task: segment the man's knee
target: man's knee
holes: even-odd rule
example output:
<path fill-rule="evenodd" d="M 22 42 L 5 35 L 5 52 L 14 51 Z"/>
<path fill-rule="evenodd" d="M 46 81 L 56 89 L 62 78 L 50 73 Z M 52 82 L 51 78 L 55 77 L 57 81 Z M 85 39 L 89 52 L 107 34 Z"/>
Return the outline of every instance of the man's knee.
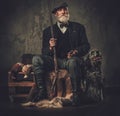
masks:
<path fill-rule="evenodd" d="M 41 55 L 35 55 L 37 56 L 33 56 L 32 63 L 34 65 L 43 64 L 43 59 Z"/>
<path fill-rule="evenodd" d="M 80 58 L 76 57 L 72 57 L 74 58 L 70 58 L 68 61 L 68 65 L 69 67 L 80 66 L 81 65 L 81 61 Z"/>

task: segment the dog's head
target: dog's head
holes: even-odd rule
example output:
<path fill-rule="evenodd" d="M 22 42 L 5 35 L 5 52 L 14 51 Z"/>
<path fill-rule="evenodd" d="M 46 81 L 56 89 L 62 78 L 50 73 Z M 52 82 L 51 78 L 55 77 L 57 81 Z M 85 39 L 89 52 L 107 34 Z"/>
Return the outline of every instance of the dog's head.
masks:
<path fill-rule="evenodd" d="M 97 49 L 94 49 L 90 51 L 88 55 L 89 60 L 92 66 L 96 67 L 97 66 L 101 65 L 102 61 L 102 56 L 101 52 Z"/>
<path fill-rule="evenodd" d="M 94 49 L 90 51 L 89 54 L 89 58 L 92 62 L 96 62 L 97 60 L 97 62 L 102 60 L 102 56 L 101 52 L 97 49 Z"/>

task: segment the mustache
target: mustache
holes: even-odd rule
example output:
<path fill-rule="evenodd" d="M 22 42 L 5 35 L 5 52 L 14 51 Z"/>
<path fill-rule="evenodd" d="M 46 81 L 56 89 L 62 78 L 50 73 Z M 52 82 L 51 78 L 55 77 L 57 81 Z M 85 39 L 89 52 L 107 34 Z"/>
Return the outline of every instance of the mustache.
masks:
<path fill-rule="evenodd" d="M 63 15 L 59 16 L 59 18 L 64 17 L 68 17 L 70 15 L 66 14 L 61 14 Z"/>
<path fill-rule="evenodd" d="M 60 16 L 56 17 L 59 22 L 64 22 L 64 23 L 68 22 L 70 16 L 69 13 L 67 14 L 61 14 Z"/>

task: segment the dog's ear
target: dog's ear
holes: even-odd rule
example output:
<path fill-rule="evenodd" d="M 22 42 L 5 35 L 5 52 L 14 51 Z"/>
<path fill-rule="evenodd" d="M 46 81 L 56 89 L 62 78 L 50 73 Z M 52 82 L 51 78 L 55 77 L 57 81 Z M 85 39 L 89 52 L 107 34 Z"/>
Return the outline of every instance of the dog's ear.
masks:
<path fill-rule="evenodd" d="M 90 54 L 87 54 L 84 59 L 84 65 L 86 70 L 90 68 L 91 67 Z"/>

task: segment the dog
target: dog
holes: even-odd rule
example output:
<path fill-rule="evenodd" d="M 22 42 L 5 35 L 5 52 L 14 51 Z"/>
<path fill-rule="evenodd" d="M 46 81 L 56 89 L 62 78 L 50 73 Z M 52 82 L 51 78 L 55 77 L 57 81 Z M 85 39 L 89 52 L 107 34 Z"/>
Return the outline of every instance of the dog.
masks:
<path fill-rule="evenodd" d="M 47 77 L 46 80 L 47 83 L 46 84 L 47 88 L 48 96 L 49 99 L 53 99 L 52 98 L 57 96 L 58 97 L 64 97 L 72 93 L 72 90 L 71 81 L 68 73 L 67 70 L 63 69 L 59 69 L 61 70 L 58 70 L 58 76 L 56 80 L 56 86 L 55 84 L 56 88 L 55 93 L 53 97 L 51 97 L 51 87 L 53 86 L 53 82 L 55 77 L 55 72 L 54 71 L 50 72 L 48 76 L 45 77 Z"/>
<path fill-rule="evenodd" d="M 101 69 L 102 59 L 102 55 L 100 51 L 101 50 L 95 49 L 94 49 L 90 51 L 87 56 L 86 61 L 85 69 L 86 71 L 86 94 L 88 98 L 92 100 L 97 102 L 103 100 L 103 78 Z"/>

